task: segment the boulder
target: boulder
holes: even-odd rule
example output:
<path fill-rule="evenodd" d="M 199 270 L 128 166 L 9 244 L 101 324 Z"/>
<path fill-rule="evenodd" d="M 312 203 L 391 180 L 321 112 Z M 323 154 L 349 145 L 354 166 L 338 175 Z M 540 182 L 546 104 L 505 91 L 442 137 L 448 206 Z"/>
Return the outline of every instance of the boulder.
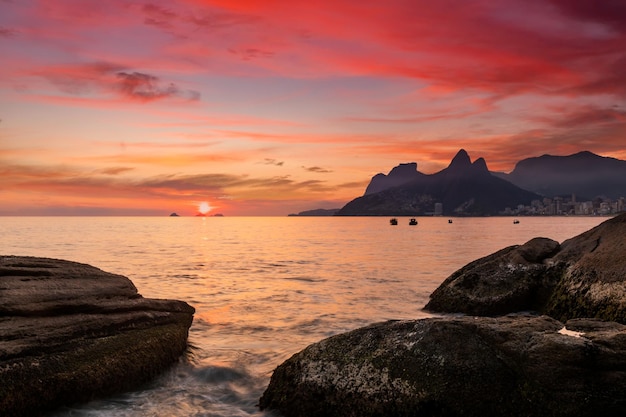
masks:
<path fill-rule="evenodd" d="M 507 247 L 495 253 L 474 261 L 452 274 L 431 294 L 429 303 L 425 306 L 426 310 L 441 312 L 457 312 L 475 315 L 497 315 L 526 310 L 541 310 L 546 303 L 563 270 L 561 266 L 545 266 L 544 260 L 555 255 L 560 247 L 558 242 L 545 238 L 535 238 L 523 245 Z"/>
<path fill-rule="evenodd" d="M 455 272 L 432 294 L 426 309 L 431 311 L 470 314 L 475 316 L 449 316 L 410 321 L 393 321 L 376 324 L 323 340 L 294 355 L 276 369 L 259 403 L 260 409 L 277 409 L 286 417 L 364 417 L 525 416 L 622 416 L 626 407 L 626 229 L 626 213 L 560 244 L 547 238 L 535 238 L 520 246 L 512 246 L 475 261 Z M 543 315 L 528 314 L 529 309 Z"/>
<path fill-rule="evenodd" d="M 626 221 L 626 213 L 606 221 L 596 227 L 561 244 L 546 238 L 535 238 L 523 245 L 506 248 L 471 263 L 452 274 L 433 292 L 425 309 L 433 312 L 460 313 L 491 316 L 529 310 L 549 315 L 563 321 L 574 318 L 594 317 L 626 324 Z"/>
<path fill-rule="evenodd" d="M 261 409 L 276 409 L 285 417 L 462 416 L 612 416 L 623 415 L 626 404 L 626 325 L 582 319 L 568 324 L 565 332 L 563 324 L 548 316 L 526 316 L 480 317 L 452 317 L 380 323 L 329 338 L 310 346 L 290 358 L 276 369 L 259 403 Z M 584 331 L 582 335 L 567 330 Z"/>
<path fill-rule="evenodd" d="M 186 349 L 188 332 L 195 309 L 182 301 L 149 299 L 143 298 L 128 278 L 105 272 L 92 266 L 61 260 L 0 255 L 0 415 L 5 416 L 32 416 L 60 406 L 104 396 L 134 388 L 154 377 L 176 361 Z"/>
<path fill-rule="evenodd" d="M 568 267 L 555 288 L 545 309 L 546 314 L 561 320 L 576 318 L 593 317 L 626 324 L 626 212 L 605 222 L 590 230 L 563 242 L 561 249 L 553 259 L 553 263 L 562 263 Z"/>

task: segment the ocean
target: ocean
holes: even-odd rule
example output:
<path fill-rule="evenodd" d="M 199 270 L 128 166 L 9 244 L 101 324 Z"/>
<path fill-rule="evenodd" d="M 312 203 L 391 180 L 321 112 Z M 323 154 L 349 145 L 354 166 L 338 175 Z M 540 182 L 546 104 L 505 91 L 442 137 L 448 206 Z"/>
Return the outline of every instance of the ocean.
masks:
<path fill-rule="evenodd" d="M 521 244 L 534 237 L 548 237 L 561 242 L 601 223 L 606 217 L 522 217 L 517 225 L 510 217 L 462 218 L 421 217 L 416 226 L 409 226 L 409 218 L 400 217 L 398 226 L 391 226 L 386 217 L 0 217 L 0 254 L 57 258 L 86 263 L 130 278 L 144 297 L 178 299 L 194 305 L 196 312 L 189 336 L 190 352 L 175 366 L 151 383 L 133 392 L 70 407 L 51 413 L 50 417 L 88 416 L 221 417 L 274 415 L 259 411 L 256 405 L 277 365 L 308 345 L 335 334 L 389 319 L 413 319 L 429 317 L 422 309 L 431 292 L 450 274 L 469 262 L 510 245 Z"/>

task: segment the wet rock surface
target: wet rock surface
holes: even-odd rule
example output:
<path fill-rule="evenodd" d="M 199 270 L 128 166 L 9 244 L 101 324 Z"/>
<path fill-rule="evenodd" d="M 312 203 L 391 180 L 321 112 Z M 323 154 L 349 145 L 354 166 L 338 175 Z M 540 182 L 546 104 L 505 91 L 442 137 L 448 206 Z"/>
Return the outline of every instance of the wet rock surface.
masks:
<path fill-rule="evenodd" d="M 498 315 L 527 310 L 542 310 L 564 269 L 563 265 L 545 265 L 544 260 L 556 254 L 560 247 L 558 242 L 545 238 L 535 238 L 523 245 L 509 247 L 475 261 L 455 272 L 440 285 L 433 293 L 425 309 L 437 312 L 451 312 L 478 315 Z"/>
<path fill-rule="evenodd" d="M 561 244 L 544 238 L 535 238 L 523 245 L 510 247 L 475 261 L 455 272 L 434 291 L 425 309 L 433 312 L 460 313 L 480 315 L 498 315 L 528 310 L 536 311 L 564 321 L 572 318 L 591 317 L 626 323 L 626 213 L 606 221 L 591 230 L 565 241 Z"/>
<path fill-rule="evenodd" d="M 545 310 L 546 313 L 560 320 L 566 320 L 571 318 L 592 317 L 619 322 L 626 324 L 626 213 L 605 222 L 586 232 L 562 243 L 562 249 L 554 258 L 553 262 L 567 265 L 567 270 L 557 285 Z"/>
<path fill-rule="evenodd" d="M 0 412 L 1 416 L 32 416 L 59 406 L 87 400 L 134 388 L 154 377 L 176 361 L 186 349 L 188 332 L 195 309 L 182 301 L 143 298 L 129 279 L 120 275 L 111 274 L 91 266 L 62 260 L 29 257 L 1 256 L 0 261 Z"/>
<path fill-rule="evenodd" d="M 561 416 L 621 415 L 626 405 L 626 326 L 616 323 L 580 322 L 572 326 L 585 331 L 581 336 L 559 333 L 564 324 L 546 316 L 506 316 L 497 318 L 477 317 L 440 318 L 379 323 L 321 341 L 293 356 L 276 369 L 269 386 L 260 401 L 261 408 L 277 409 L 287 417 L 418 416 Z"/>

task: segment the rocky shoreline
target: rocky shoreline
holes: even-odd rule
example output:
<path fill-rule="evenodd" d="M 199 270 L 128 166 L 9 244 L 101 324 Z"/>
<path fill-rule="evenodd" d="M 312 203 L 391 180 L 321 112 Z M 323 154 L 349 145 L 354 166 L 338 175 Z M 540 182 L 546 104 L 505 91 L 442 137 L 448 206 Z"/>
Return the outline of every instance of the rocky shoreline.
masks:
<path fill-rule="evenodd" d="M 111 274 L 91 266 L 63 260 L 14 256 L 0 256 L 0 415 L 7 417 L 36 416 L 54 408 L 133 389 L 150 380 L 177 361 L 187 348 L 188 331 L 193 319 L 194 308 L 181 301 L 149 299 L 143 298 L 129 279 L 120 275 Z"/>
<path fill-rule="evenodd" d="M 523 245 L 506 248 L 471 263 L 451 275 L 432 295 L 425 309 L 447 315 L 428 319 L 378 323 L 318 342 L 291 357 L 276 369 L 259 403 L 261 409 L 277 410 L 286 417 L 463 416 L 622 416 L 626 409 L 626 225 L 625 213 L 561 244 L 546 238 L 536 238 Z"/>

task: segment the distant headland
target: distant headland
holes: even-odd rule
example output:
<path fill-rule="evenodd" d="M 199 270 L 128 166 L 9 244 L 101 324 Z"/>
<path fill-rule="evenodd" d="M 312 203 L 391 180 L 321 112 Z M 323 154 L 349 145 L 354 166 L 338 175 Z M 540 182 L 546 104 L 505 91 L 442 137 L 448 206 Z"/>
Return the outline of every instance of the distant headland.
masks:
<path fill-rule="evenodd" d="M 346 216 L 388 215 L 395 216 L 443 215 L 450 216 L 535 215 L 612 215 L 626 210 L 626 161 L 597 155 L 586 151 L 567 156 L 557 156 L 545 155 L 520 161 L 510 174 L 489 171 L 486 161 L 482 158 L 471 161 L 467 151 L 460 149 L 447 168 L 433 174 L 425 174 L 418 171 L 416 162 L 397 165 L 387 175 L 380 173 L 371 178 L 363 196 L 353 199 L 334 214 Z"/>
<path fill-rule="evenodd" d="M 319 208 L 321 209 L 316 209 L 304 211 L 297 213 L 290 214 L 287 216 L 333 216 L 340 210 L 339 208 L 329 209 L 325 209 Z"/>

